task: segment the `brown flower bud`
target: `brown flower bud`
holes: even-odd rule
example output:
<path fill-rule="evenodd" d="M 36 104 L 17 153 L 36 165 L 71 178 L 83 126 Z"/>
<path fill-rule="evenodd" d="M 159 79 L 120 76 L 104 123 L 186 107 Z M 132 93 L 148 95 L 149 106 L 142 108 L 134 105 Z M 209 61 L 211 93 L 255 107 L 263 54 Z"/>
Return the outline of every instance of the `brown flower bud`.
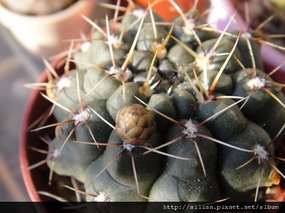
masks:
<path fill-rule="evenodd" d="M 127 143 L 134 145 L 141 145 L 147 142 L 148 141 L 155 130 L 155 121 L 152 112 L 148 110 L 143 106 L 138 104 L 132 104 L 134 105 L 127 106 L 119 110 L 116 117 L 116 129 L 118 134 L 122 140 Z"/>

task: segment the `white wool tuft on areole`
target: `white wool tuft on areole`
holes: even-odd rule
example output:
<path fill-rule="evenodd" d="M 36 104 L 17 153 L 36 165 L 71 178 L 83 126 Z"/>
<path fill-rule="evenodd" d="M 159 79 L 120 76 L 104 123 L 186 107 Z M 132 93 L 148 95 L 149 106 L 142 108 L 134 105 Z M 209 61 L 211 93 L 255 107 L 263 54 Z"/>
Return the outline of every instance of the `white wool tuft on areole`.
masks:
<path fill-rule="evenodd" d="M 65 88 L 69 88 L 70 87 L 72 82 L 71 83 L 71 78 L 69 77 L 62 77 L 57 83 L 56 85 L 59 91 L 61 91 Z"/>
<path fill-rule="evenodd" d="M 87 52 L 91 47 L 91 42 L 83 42 L 80 46 L 80 50 L 83 52 Z"/>
<path fill-rule="evenodd" d="M 111 34 L 108 38 L 108 42 L 113 46 L 116 48 L 119 48 L 120 47 L 122 43 L 118 36 L 117 36 L 113 34 Z"/>
<path fill-rule="evenodd" d="M 79 124 L 80 123 L 84 123 L 90 119 L 91 117 L 90 113 L 90 109 L 88 108 L 84 110 L 77 114 L 73 116 L 73 118 L 75 125 Z"/>
<path fill-rule="evenodd" d="M 263 87 L 265 87 L 266 83 L 266 79 L 264 78 L 256 77 L 251 79 L 247 82 L 247 86 L 248 86 L 252 89 L 257 89 L 255 88 L 259 89 Z"/>
<path fill-rule="evenodd" d="M 100 192 L 94 199 L 95 202 L 105 202 L 110 201 L 109 197 L 103 192 Z"/>
<path fill-rule="evenodd" d="M 257 144 L 253 150 L 254 151 L 254 155 L 257 156 L 258 161 L 260 164 L 263 160 L 264 161 L 268 160 L 269 154 L 265 149 L 264 146 L 260 146 L 262 145 Z"/>
<path fill-rule="evenodd" d="M 186 129 L 182 131 L 184 132 L 183 133 L 187 135 L 187 138 L 195 138 L 197 137 L 196 134 L 198 131 L 197 126 L 194 124 L 193 123 L 191 119 L 189 119 L 185 124 Z"/>
<path fill-rule="evenodd" d="M 193 32 L 195 27 L 195 23 L 196 21 L 192 18 L 188 18 L 186 21 L 185 26 L 183 28 L 184 33 L 186 33 L 188 35 L 193 35 Z"/>
<path fill-rule="evenodd" d="M 145 10 L 141 8 L 136 8 L 138 9 L 133 10 L 132 14 L 138 18 L 142 18 L 144 16 Z"/>

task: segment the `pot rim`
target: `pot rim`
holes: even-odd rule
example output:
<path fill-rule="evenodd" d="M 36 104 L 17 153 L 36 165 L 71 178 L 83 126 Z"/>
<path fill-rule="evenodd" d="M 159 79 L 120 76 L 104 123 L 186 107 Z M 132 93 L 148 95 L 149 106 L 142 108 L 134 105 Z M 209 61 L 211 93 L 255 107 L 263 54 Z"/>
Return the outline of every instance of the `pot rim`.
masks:
<path fill-rule="evenodd" d="M 21 123 L 20 134 L 20 146 L 19 153 L 20 167 L 23 179 L 26 186 L 26 189 L 32 201 L 37 202 L 41 201 L 40 200 L 40 199 L 32 179 L 31 173 L 29 169 L 27 168 L 29 167 L 28 158 L 27 148 L 28 144 L 27 133 L 29 125 L 29 120 L 33 112 L 32 111 L 32 107 L 38 98 L 39 96 L 39 92 L 35 91 L 33 91 L 28 98 L 23 115 Z M 40 77 L 38 81 L 39 82 L 43 82 L 47 79 L 46 72 L 44 72 Z"/>
<path fill-rule="evenodd" d="M 12 11 L 4 6 L 0 3 L 0 13 L 2 17 L 0 20 L 5 26 L 4 17 L 6 17 L 6 19 L 13 19 L 15 23 L 16 21 L 20 20 L 23 22 L 27 22 L 30 24 L 39 23 L 43 24 L 44 23 L 50 23 L 64 20 L 71 16 L 79 10 L 83 9 L 81 8 L 89 7 L 90 4 L 95 4 L 97 0 L 78 0 L 78 1 L 74 3 L 68 7 L 59 11 L 49 14 L 37 16 L 28 15 L 22 14 Z"/>
<path fill-rule="evenodd" d="M 22 119 L 21 121 L 19 139 L 20 142 L 19 147 L 19 158 L 20 168 L 24 183 L 29 196 L 33 202 L 38 202 L 42 201 L 35 187 L 34 181 L 33 181 L 32 177 L 31 170 L 29 170 L 28 153 L 28 144 L 29 138 L 28 136 L 29 128 L 31 124 L 31 118 L 33 114 L 33 110 L 35 106 L 35 104 L 41 97 L 40 92 L 38 91 L 33 90 L 29 96 L 26 103 L 24 110 Z M 58 56 L 52 60 L 51 65 L 51 66 L 55 68 L 62 63 L 65 58 L 65 56 Z M 47 72 L 49 72 L 48 68 L 45 68 L 41 74 L 37 81 L 39 83 L 47 82 L 48 79 Z"/>

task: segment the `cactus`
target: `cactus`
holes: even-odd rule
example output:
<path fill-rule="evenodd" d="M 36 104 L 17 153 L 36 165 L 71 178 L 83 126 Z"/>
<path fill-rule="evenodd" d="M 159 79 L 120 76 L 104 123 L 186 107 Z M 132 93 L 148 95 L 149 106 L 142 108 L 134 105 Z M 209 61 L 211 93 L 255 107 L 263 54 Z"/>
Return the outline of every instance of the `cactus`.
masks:
<path fill-rule="evenodd" d="M 180 11 L 174 1 L 168 0 L 181 15 L 172 22 L 164 22 L 152 12 L 151 5 L 144 11 L 132 3 L 126 8 L 121 22 L 112 22 L 106 17 L 106 32 L 93 22 L 85 18 L 94 28 L 90 38 L 85 40 L 74 49 L 70 50 L 66 60 L 65 73 L 59 77 L 49 65 L 50 74 L 44 97 L 53 104 L 52 112 L 58 122 L 34 129 L 38 131 L 55 126 L 55 136 L 49 143 L 47 162 L 52 173 L 73 177 L 83 185 L 82 190 L 67 187 L 72 190 L 84 194 L 87 201 L 172 201 L 211 202 L 228 198 L 232 201 L 256 201 L 264 198 L 264 189 L 278 184 L 284 175 L 277 167 L 277 160 L 285 160 L 274 152 L 284 135 L 285 113 L 285 98 L 281 90 L 284 85 L 277 83 L 255 63 L 259 56 L 258 48 L 247 48 L 256 45 L 249 42 L 244 42 L 241 33 L 215 32 L 207 27 L 202 18 L 194 8 L 185 14 Z M 76 66 L 70 70 L 71 61 Z M 51 174 L 48 181 L 53 184 Z"/>

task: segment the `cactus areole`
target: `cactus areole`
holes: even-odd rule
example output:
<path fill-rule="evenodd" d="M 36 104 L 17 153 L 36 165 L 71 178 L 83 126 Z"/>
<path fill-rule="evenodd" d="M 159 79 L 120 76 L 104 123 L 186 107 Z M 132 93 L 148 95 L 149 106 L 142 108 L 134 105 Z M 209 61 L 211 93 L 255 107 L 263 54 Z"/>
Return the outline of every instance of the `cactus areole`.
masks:
<path fill-rule="evenodd" d="M 271 76 L 277 69 L 268 74 L 263 71 L 259 58 L 259 46 L 247 37 L 242 37 L 241 33 L 226 31 L 218 32 L 209 28 L 203 21 L 202 17 L 194 8 L 183 14 L 173 0 L 169 0 L 180 15 L 171 22 L 165 22 L 152 12 L 151 4 L 145 11 L 131 3 L 127 8 L 119 7 L 126 12 L 120 20 L 116 16 L 111 22 L 107 16 L 102 28 L 92 21 L 85 18 L 93 27 L 91 38 L 85 39 L 77 46 L 73 41 L 64 66 L 64 74 L 60 77 L 46 61 L 49 76 L 47 84 L 36 84 L 28 85 L 45 91 L 41 95 L 54 106 L 41 117 L 46 119 L 52 113 L 56 121 L 43 124 L 42 119 L 38 119 L 38 126 L 33 129 L 32 134 L 39 134 L 45 129 L 54 128 L 54 136 L 47 137 L 48 149 L 46 161 L 50 171 L 48 178 L 50 184 L 60 187 L 53 174 L 69 177 L 77 184 L 65 186 L 83 200 L 90 201 L 154 201 L 213 202 L 227 198 L 231 201 L 257 201 L 269 195 L 264 192 L 279 184 L 284 175 L 279 168 L 279 161 L 284 161 L 282 154 L 276 152 L 284 137 L 285 111 L 285 97 L 281 90 L 285 86 L 272 80 Z M 61 196 L 68 200 L 75 200 L 71 195 L 67 197 L 58 191 L 57 198 Z M 37 165 L 31 168 L 38 169 Z"/>

